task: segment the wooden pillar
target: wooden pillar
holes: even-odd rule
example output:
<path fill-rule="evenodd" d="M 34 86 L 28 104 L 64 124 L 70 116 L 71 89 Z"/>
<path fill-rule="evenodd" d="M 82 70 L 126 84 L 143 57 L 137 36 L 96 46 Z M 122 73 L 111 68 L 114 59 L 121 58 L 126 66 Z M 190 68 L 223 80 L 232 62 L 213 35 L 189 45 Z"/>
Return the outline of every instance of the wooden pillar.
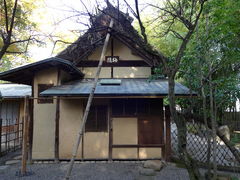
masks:
<path fill-rule="evenodd" d="M 165 106 L 165 139 L 166 137 L 165 146 L 165 160 L 168 161 L 170 160 L 171 152 L 171 131 L 170 116 L 170 110 L 169 106 Z"/>
<path fill-rule="evenodd" d="M 55 162 L 58 163 L 59 161 L 59 126 L 60 110 L 60 101 L 59 96 L 56 101 L 57 101 L 56 104 L 56 110 L 55 125 Z"/>
<path fill-rule="evenodd" d="M 60 101 L 59 97 L 57 97 L 56 102 L 56 108 L 55 123 L 55 137 L 54 158 L 56 163 L 60 162 L 59 161 L 59 127 L 60 111 Z M 61 83 L 61 80 L 60 75 L 61 77 L 61 73 L 60 69 L 58 69 L 57 84 L 58 85 L 62 84 Z"/>
<path fill-rule="evenodd" d="M 28 138 L 28 145 L 29 143 L 28 148 L 28 163 L 30 163 L 31 165 L 32 161 L 32 151 L 33 135 L 33 107 L 34 99 L 32 99 L 30 100 L 29 98 L 30 103 L 29 101 L 30 107 L 29 106 L 30 110 L 30 114 L 29 112 L 30 117 L 29 115 L 28 130 L 29 133 Z"/>
<path fill-rule="evenodd" d="M 111 99 L 108 107 L 108 112 L 109 126 L 109 155 L 108 160 L 111 161 L 112 161 L 112 150 L 113 138 L 113 134 L 112 119 L 112 108 Z"/>
<path fill-rule="evenodd" d="M 22 157 L 21 170 L 21 174 L 24 175 L 26 174 L 26 170 L 27 156 L 28 136 L 28 128 L 29 122 L 28 124 L 29 114 L 29 96 L 26 96 L 24 100 L 24 121 L 23 125 L 24 123 L 23 130 L 23 136 L 22 153 Z"/>

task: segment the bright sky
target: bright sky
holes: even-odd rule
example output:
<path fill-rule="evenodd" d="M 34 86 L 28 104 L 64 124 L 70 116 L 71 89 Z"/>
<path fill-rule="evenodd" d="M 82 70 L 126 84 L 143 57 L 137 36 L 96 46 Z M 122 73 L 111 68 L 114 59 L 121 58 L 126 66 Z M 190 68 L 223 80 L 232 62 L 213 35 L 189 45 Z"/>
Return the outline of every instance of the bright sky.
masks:
<path fill-rule="evenodd" d="M 75 13 L 71 11 L 86 12 L 85 6 L 81 3 L 81 0 L 49 0 L 45 0 L 44 6 L 40 8 L 33 14 L 33 20 L 40 23 L 39 27 L 41 32 L 45 34 L 60 35 L 63 37 L 53 37 L 52 42 L 49 40 L 44 47 L 34 47 L 30 49 L 30 54 L 35 61 L 41 60 L 53 56 L 52 52 L 53 46 L 53 42 L 59 39 L 63 39 L 70 42 L 74 41 L 79 34 L 80 33 L 75 31 L 86 29 L 86 27 L 80 23 L 85 23 L 89 22 L 87 16 L 82 15 L 77 18 Z M 97 2 L 101 8 L 102 7 L 105 6 L 104 0 L 82 0 L 83 4 L 84 3 L 90 12 L 94 11 L 94 7 L 96 7 Z M 120 0 L 120 10 L 127 13 L 127 9 L 123 0 Z M 146 6 L 146 2 L 143 0 L 139 0 L 140 9 L 142 9 Z M 130 5 L 134 5 L 134 0 L 126 0 Z M 111 2 L 117 6 L 117 0 L 113 0 L 109 2 Z M 58 52 L 56 45 L 55 53 Z M 46 38 L 43 38 L 43 42 L 47 40 Z M 131 12 L 128 10 L 129 14 Z"/>

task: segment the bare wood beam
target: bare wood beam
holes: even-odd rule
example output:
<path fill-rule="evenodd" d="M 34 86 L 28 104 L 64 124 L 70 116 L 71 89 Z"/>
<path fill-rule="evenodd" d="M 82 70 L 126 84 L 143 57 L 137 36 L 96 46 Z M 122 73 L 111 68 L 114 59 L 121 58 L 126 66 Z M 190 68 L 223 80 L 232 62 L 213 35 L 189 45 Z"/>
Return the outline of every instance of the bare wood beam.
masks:
<path fill-rule="evenodd" d="M 56 102 L 56 108 L 55 123 L 55 153 L 54 151 L 55 155 L 54 154 L 55 158 L 54 156 L 55 159 L 55 162 L 58 163 L 59 161 L 59 127 L 60 111 L 60 101 L 59 97 L 57 97 Z M 61 71 L 62 70 L 58 69 L 57 85 L 60 85 L 61 83 Z"/>
<path fill-rule="evenodd" d="M 21 175 L 25 175 L 26 173 L 26 172 L 27 166 L 26 168 L 27 160 L 27 152 L 28 130 L 28 120 L 29 116 L 28 112 L 29 106 L 29 98 L 27 95 L 24 100 L 24 121 L 23 132 L 23 136 L 22 153 L 21 174 Z"/>
<path fill-rule="evenodd" d="M 93 86 L 90 94 L 88 100 L 87 104 L 82 120 L 76 143 L 74 148 L 73 151 L 72 156 L 67 173 L 65 178 L 66 180 L 70 179 L 70 177 L 74 163 L 74 161 L 76 157 L 79 146 L 80 143 L 83 135 L 84 129 L 89 112 L 93 98 L 94 94 L 97 84 L 101 70 L 102 65 L 104 58 L 105 60 L 105 55 L 107 50 L 107 46 L 110 38 L 110 32 L 113 26 L 113 20 L 112 18 L 109 26 L 109 30 L 106 37 L 103 48 L 101 56 L 99 63 L 94 81 L 94 85 Z"/>

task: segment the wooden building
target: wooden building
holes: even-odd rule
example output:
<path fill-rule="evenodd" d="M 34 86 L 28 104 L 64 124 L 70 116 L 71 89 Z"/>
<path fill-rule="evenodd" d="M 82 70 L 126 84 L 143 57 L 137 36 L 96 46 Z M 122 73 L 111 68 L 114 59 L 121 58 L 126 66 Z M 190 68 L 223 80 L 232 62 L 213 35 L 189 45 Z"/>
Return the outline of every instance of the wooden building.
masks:
<path fill-rule="evenodd" d="M 0 95 L 1 93 L 0 102 L 0 118 L 2 122 L 0 123 L 2 127 L 2 133 L 3 131 L 4 133 L 5 129 L 4 127 L 8 125 L 13 126 L 18 123 L 18 122 L 24 115 L 24 98 L 25 96 L 29 96 L 32 94 L 31 91 L 31 86 L 26 85 L 14 84 L 0 84 Z"/>
<path fill-rule="evenodd" d="M 78 152 L 77 159 L 97 159 L 102 160 L 123 159 L 137 159 L 168 158 L 170 154 L 170 125 L 169 114 L 164 115 L 163 106 L 163 98 L 168 95 L 168 81 L 165 79 L 160 79 L 149 81 L 153 68 L 159 64 L 159 60 L 141 38 L 131 24 L 132 18 L 127 14 L 120 12 L 112 6 L 108 6 L 104 11 L 92 19 L 92 27 L 82 36 L 75 42 L 62 51 L 57 56 L 11 70 L 0 74 L 0 79 L 23 84 L 31 85 L 33 90 L 31 95 L 34 99 L 32 110 L 33 114 L 32 153 L 32 159 L 70 159 L 73 145 L 76 139 L 77 132 L 80 126 L 87 99 L 92 86 L 98 64 L 110 17 L 115 18 L 115 22 L 111 32 L 111 38 L 107 50 L 106 58 L 101 69 L 100 78 L 95 92 L 94 99 L 85 128 L 85 132 Z M 189 89 L 176 82 L 175 92 L 176 96 L 188 96 Z"/>

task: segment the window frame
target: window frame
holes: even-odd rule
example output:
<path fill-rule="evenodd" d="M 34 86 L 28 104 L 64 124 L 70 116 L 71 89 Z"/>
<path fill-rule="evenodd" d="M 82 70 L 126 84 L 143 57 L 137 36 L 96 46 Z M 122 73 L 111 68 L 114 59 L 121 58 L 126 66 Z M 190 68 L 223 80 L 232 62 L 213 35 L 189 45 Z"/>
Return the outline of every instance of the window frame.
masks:
<path fill-rule="evenodd" d="M 85 125 L 85 132 L 108 132 L 108 106 L 106 105 L 92 105 L 89 112 L 88 118 Z M 100 110 L 100 108 L 103 108 L 105 112 L 105 116 L 104 114 L 105 120 L 101 118 L 102 117 L 98 115 L 98 113 Z M 94 120 L 89 120 L 90 114 L 92 110 L 94 113 Z M 96 127 L 91 127 L 91 125 L 92 125 L 95 124 L 94 126 Z M 90 122 L 94 122 L 91 124 L 87 124 Z M 102 123 L 99 123 L 100 122 Z"/>
<path fill-rule="evenodd" d="M 128 99 L 113 99 L 111 103 L 112 105 L 111 107 L 112 117 L 129 117 L 148 116 L 162 116 L 162 112 L 160 110 L 161 106 L 162 108 L 162 103 L 160 99 L 152 99 L 142 98 L 138 99 L 134 98 L 130 98 Z M 128 108 L 127 106 L 129 105 L 128 101 L 131 100 L 136 101 L 135 104 L 135 113 L 131 114 L 132 113 L 128 114 L 126 110 Z M 140 111 L 139 105 L 140 107 L 142 102 L 146 104 L 146 112 Z M 120 106 L 119 109 L 122 109 L 122 114 L 120 113 L 114 113 L 116 112 L 115 109 L 119 108 L 116 106 Z M 156 108 L 159 107 L 159 110 Z M 115 100 L 115 104 L 114 102 Z"/>
<path fill-rule="evenodd" d="M 38 104 L 53 104 L 53 97 L 47 96 L 42 97 L 41 98 L 40 93 L 54 86 L 54 84 L 38 84 L 38 98 L 37 100 Z"/>

